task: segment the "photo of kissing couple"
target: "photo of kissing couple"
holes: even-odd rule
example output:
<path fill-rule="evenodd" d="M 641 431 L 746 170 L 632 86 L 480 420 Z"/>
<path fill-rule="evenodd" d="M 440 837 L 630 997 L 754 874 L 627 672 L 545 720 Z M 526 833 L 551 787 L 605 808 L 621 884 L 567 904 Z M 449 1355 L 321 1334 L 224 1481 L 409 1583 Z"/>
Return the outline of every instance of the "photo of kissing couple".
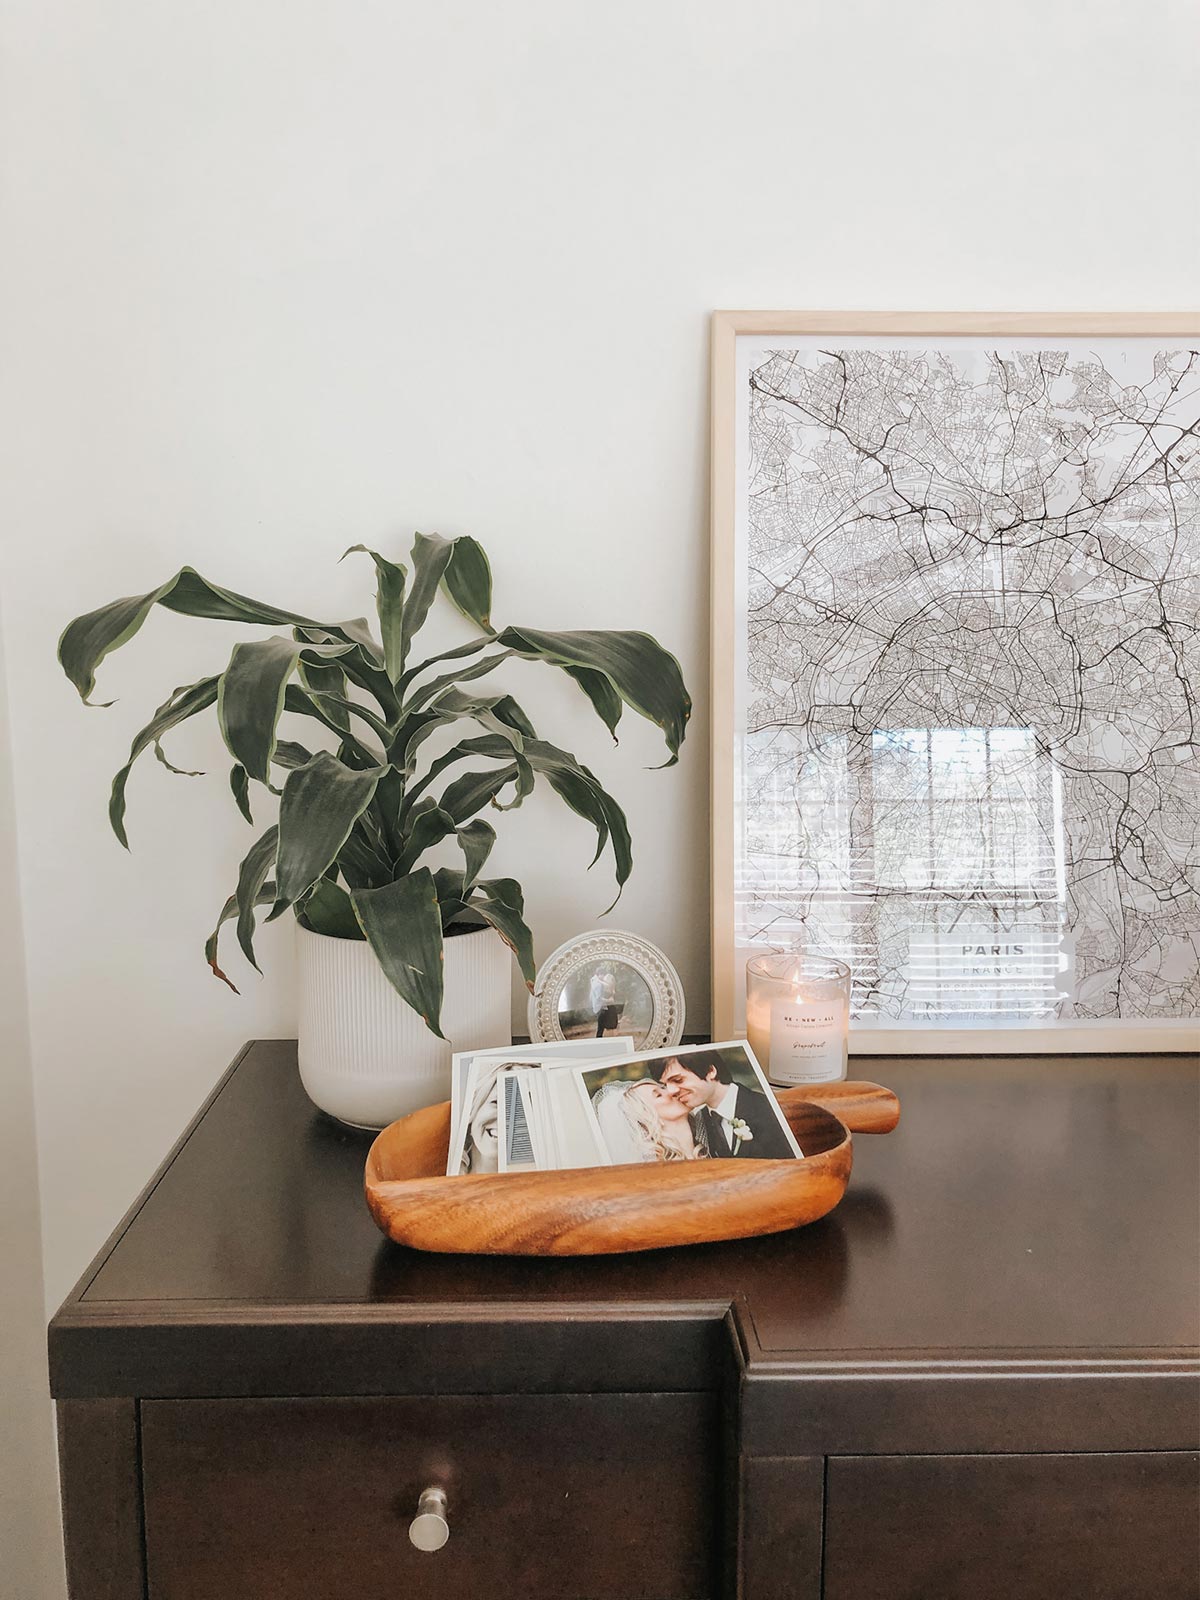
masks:
<path fill-rule="evenodd" d="M 786 1159 L 803 1155 L 752 1054 L 743 1041 L 711 1046 L 678 1047 L 634 1059 L 576 1069 L 611 1163 L 623 1164 L 731 1158 L 744 1159 Z"/>

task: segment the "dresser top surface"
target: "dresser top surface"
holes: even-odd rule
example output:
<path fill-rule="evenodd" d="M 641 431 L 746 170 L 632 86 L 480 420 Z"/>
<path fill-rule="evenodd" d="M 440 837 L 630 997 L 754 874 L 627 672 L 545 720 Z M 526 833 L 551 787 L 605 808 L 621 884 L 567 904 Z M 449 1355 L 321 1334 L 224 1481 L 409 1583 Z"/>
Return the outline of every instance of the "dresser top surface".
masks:
<path fill-rule="evenodd" d="M 817 1224 L 776 1237 L 619 1257 L 543 1260 L 424 1255 L 393 1245 L 376 1231 L 362 1197 L 362 1169 L 369 1140 L 315 1112 L 299 1084 L 292 1041 L 260 1041 L 248 1048 L 68 1307 L 78 1313 L 146 1321 L 190 1310 L 211 1318 L 264 1310 L 283 1319 L 288 1306 L 344 1308 L 410 1323 L 423 1306 L 470 1316 L 495 1305 L 525 1307 L 539 1319 L 611 1308 L 660 1314 L 735 1304 L 761 1359 L 779 1363 L 862 1352 L 955 1354 L 1179 1350 L 1196 1343 L 1200 1283 L 1200 1093 L 1194 1056 L 859 1059 L 854 1074 L 894 1087 L 903 1105 L 900 1126 L 886 1137 L 856 1136 L 851 1186 L 838 1210 Z"/>

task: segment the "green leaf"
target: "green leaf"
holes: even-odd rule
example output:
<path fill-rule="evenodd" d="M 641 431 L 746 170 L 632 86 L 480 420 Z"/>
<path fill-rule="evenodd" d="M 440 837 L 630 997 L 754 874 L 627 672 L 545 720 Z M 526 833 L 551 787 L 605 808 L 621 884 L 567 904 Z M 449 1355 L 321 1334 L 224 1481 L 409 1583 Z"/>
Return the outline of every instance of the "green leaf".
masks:
<path fill-rule="evenodd" d="M 404 799 L 405 787 L 403 774 L 390 765 L 379 783 L 371 808 L 371 816 L 376 819 L 382 839 L 390 853 L 398 856 L 401 847 L 400 828 L 400 817 Z"/>
<path fill-rule="evenodd" d="M 443 930 L 448 928 L 466 912 L 465 897 L 465 875 L 460 869 L 441 868 L 434 871 L 434 880 L 439 906 Z"/>
<path fill-rule="evenodd" d="M 597 833 L 597 846 L 592 865 L 598 859 L 606 844 L 611 840 L 614 858 L 614 870 L 619 889 L 626 882 L 632 870 L 632 850 L 627 821 L 622 809 L 590 770 L 580 764 L 573 755 L 543 741 L 525 739 L 521 756 L 536 773 L 546 776 L 556 791 L 572 809 L 592 823 Z M 495 735 L 467 742 L 475 753 L 502 760 L 504 753 L 504 741 Z"/>
<path fill-rule="evenodd" d="M 426 774 L 409 788 L 402 814 L 406 816 L 418 800 L 445 769 L 471 755 L 480 754 L 506 763 L 508 770 L 504 775 L 481 773 L 465 775 L 450 785 L 441 803 L 446 806 L 448 797 L 457 819 L 461 821 L 481 806 L 490 802 L 500 810 L 516 809 L 534 787 L 534 772 L 517 747 L 513 732 L 505 725 L 499 736 L 493 735 L 462 741 L 433 762 Z M 516 779 L 514 799 L 502 805 L 496 797 L 506 784 Z"/>
<path fill-rule="evenodd" d="M 303 895 L 335 861 L 352 828 L 373 797 L 384 768 L 359 771 L 346 767 L 327 751 L 320 751 L 304 766 L 290 772 L 284 784 L 279 813 L 276 877 L 277 899 L 271 914 L 273 919 Z"/>
<path fill-rule="evenodd" d="M 340 885 L 327 878 L 321 878 L 304 902 L 301 920 L 311 931 L 333 937 L 363 941 L 365 936 L 355 916 L 350 896 Z"/>
<path fill-rule="evenodd" d="M 382 649 L 374 640 L 365 619 L 360 618 L 327 627 L 297 628 L 296 637 L 306 644 L 317 647 L 320 653 L 335 661 L 350 681 L 373 696 L 387 717 L 394 717 L 398 711 L 398 701 L 395 691 L 382 666 L 383 656 Z M 349 644 L 344 643 L 346 636 L 355 641 Z M 342 641 L 341 648 L 334 648 Z"/>
<path fill-rule="evenodd" d="M 461 659 L 474 654 L 488 647 L 493 640 L 489 637 L 474 640 L 432 655 L 406 670 L 397 687 L 401 692 L 424 671 L 441 661 Z"/>
<path fill-rule="evenodd" d="M 373 636 L 366 618 L 361 617 L 343 621 L 330 627 L 327 631 L 335 636 L 340 636 L 352 641 L 360 647 L 360 653 L 376 663 L 381 663 L 383 659 L 383 652 L 380 645 Z"/>
<path fill-rule="evenodd" d="M 386 745 L 392 737 L 392 729 L 368 708 L 355 701 L 335 692 L 309 690 L 309 699 L 328 715 L 328 724 L 344 734 L 349 728 L 348 718 L 356 716 L 367 725 L 376 736 Z M 341 726 L 344 719 L 347 727 Z"/>
<path fill-rule="evenodd" d="M 406 717 L 385 749 L 385 754 L 390 763 L 402 771 L 407 777 L 411 776 L 415 768 L 417 751 L 427 738 L 439 728 L 447 725 L 452 719 L 438 712 L 427 710 L 415 712 Z"/>
<path fill-rule="evenodd" d="M 126 803 L 125 794 L 128 777 L 134 762 L 152 744 L 156 744 L 162 734 L 213 704 L 217 698 L 218 678 L 209 677 L 190 685 L 180 687 L 156 710 L 152 719 L 135 737 L 131 745 L 128 763 L 114 776 L 110 794 L 109 819 L 114 832 L 123 846 L 128 847 L 124 821 Z"/>
<path fill-rule="evenodd" d="M 483 547 L 473 538 L 465 535 L 453 541 L 443 580 L 447 593 L 460 612 L 484 630 L 491 631 L 490 615 L 492 600 L 492 576 L 489 562 Z"/>
<path fill-rule="evenodd" d="M 373 802 L 356 822 L 355 828 L 368 839 L 374 851 L 384 860 L 390 860 L 400 852 L 392 852 L 385 838 Z M 389 872 L 388 877 L 395 876 L 394 872 Z M 353 767 L 353 770 L 367 770 Z M 376 788 L 376 798 L 379 792 Z"/>
<path fill-rule="evenodd" d="M 511 695 L 491 697 L 491 712 L 501 724 L 514 730 L 525 738 L 536 739 L 537 733 L 529 718 Z"/>
<path fill-rule="evenodd" d="M 533 991 L 536 970 L 534 958 L 532 935 L 524 920 L 523 894 L 518 883 L 510 878 L 480 881 L 467 902 L 468 909 L 478 912 L 501 936 L 516 956 L 527 987 Z"/>
<path fill-rule="evenodd" d="M 278 740 L 273 757 L 273 764 L 290 769 L 302 766 L 312 759 L 312 753 L 305 747 L 293 741 Z M 285 709 L 291 709 L 287 705 L 285 700 Z"/>
<path fill-rule="evenodd" d="M 405 718 L 386 748 L 387 758 L 409 776 L 414 772 L 418 748 L 438 729 L 465 718 L 473 720 L 491 732 L 498 732 L 511 739 L 515 749 L 519 750 L 524 735 L 536 736 L 533 726 L 517 702 L 509 695 L 469 696 L 452 686 L 440 692 L 436 701 L 424 709 L 414 711 Z"/>
<path fill-rule="evenodd" d="M 184 615 L 270 626 L 286 625 L 307 626 L 318 625 L 304 615 L 270 605 L 212 584 L 189 566 L 185 566 L 162 590 L 160 602 L 165 608 Z"/>
<path fill-rule="evenodd" d="M 498 643 L 521 653 L 563 667 L 599 673 L 608 679 L 617 695 L 627 704 L 663 730 L 670 755 L 667 766 L 676 762 L 692 707 L 677 659 L 645 633 L 591 630 L 553 632 L 524 628 L 508 628 L 498 635 Z M 612 732 L 614 725 L 597 701 L 594 684 L 585 679 L 583 686 Z"/>
<path fill-rule="evenodd" d="M 60 665 L 87 705 L 95 686 L 95 670 L 104 658 L 138 632 L 149 612 L 165 591 L 165 586 L 143 595 L 123 598 L 75 619 L 66 626 L 58 641 L 57 654 Z"/>
<path fill-rule="evenodd" d="M 422 627 L 435 597 L 451 555 L 452 542 L 437 535 L 429 536 L 417 533 L 411 555 L 414 577 L 410 593 L 404 605 L 402 629 L 402 655 L 406 660 L 411 641 Z"/>
<path fill-rule="evenodd" d="M 442 1038 L 440 1014 L 443 994 L 442 924 L 434 878 L 426 867 L 377 889 L 356 890 L 351 896 L 355 914 L 385 974 L 402 998 L 420 1015 L 433 1033 Z"/>
<path fill-rule="evenodd" d="M 316 659 L 348 663 L 361 659 L 365 654 L 375 661 L 381 660 L 381 651 L 370 634 L 365 617 L 337 625 L 312 624 L 299 625 L 293 628 L 293 639 Z M 348 629 L 361 636 L 357 639 L 347 638 Z"/>
<path fill-rule="evenodd" d="M 572 809 L 593 824 L 597 830 L 597 847 L 591 865 L 599 859 L 606 842 L 611 841 L 614 859 L 614 873 L 618 887 L 618 895 L 605 911 L 611 910 L 632 870 L 632 847 L 627 821 L 621 807 L 602 787 L 588 769 L 580 767 L 576 773 L 567 766 L 550 770 L 547 775 L 553 787 Z"/>
<path fill-rule="evenodd" d="M 249 799 L 249 777 L 245 769 L 239 762 L 232 767 L 230 774 L 230 786 L 239 810 L 247 822 L 253 825 L 253 819 Z"/>
<path fill-rule="evenodd" d="M 253 950 L 253 937 L 255 929 L 254 909 L 259 903 L 266 877 L 275 861 L 278 833 L 278 827 L 272 825 L 251 848 L 241 863 L 235 898 L 238 913 L 236 930 L 239 944 L 249 962 L 259 971 Z"/>
<path fill-rule="evenodd" d="M 58 642 L 58 658 L 64 671 L 87 704 L 95 686 L 95 671 L 105 657 L 138 633 L 154 604 L 183 615 L 269 626 L 287 625 L 310 632 L 314 641 L 355 646 L 378 662 L 382 655 L 363 618 L 335 624 L 323 624 L 302 614 L 270 605 L 213 584 L 187 565 L 173 577 L 145 594 L 119 599 L 73 620 L 64 630 Z M 381 673 L 388 694 L 391 687 Z"/>
<path fill-rule="evenodd" d="M 87 704 L 95 686 L 95 671 L 104 658 L 138 632 L 155 604 L 188 615 L 268 625 L 310 623 L 310 619 L 248 598 L 209 583 L 190 567 L 184 567 L 172 579 L 142 595 L 119 599 L 73 620 L 64 630 L 58 642 L 58 658 L 66 674 Z"/>
<path fill-rule="evenodd" d="M 491 731 L 513 738 L 514 747 L 519 751 L 524 737 L 536 738 L 536 731 L 526 714 L 511 695 L 471 696 L 454 687 L 444 689 L 428 708 L 430 713 L 436 713 L 448 721 L 472 719 Z"/>
<path fill-rule="evenodd" d="M 467 774 L 451 783 L 443 794 L 439 803 L 442 810 L 451 816 L 456 825 L 464 822 L 484 806 L 494 801 L 503 788 L 518 776 L 518 767 L 515 763 L 487 772 Z"/>
<path fill-rule="evenodd" d="M 299 680 L 305 689 L 315 696 L 325 695 L 338 696 L 345 702 L 347 686 L 346 676 L 340 665 L 335 662 L 307 659 L 302 651 L 298 671 Z M 325 708 L 328 712 L 330 721 L 341 731 L 350 732 L 350 721 L 349 710 L 331 704 Z"/>
<path fill-rule="evenodd" d="M 339 739 L 356 752 L 359 760 L 364 767 L 379 765 L 379 755 L 343 729 L 333 715 L 336 708 L 326 706 L 323 699 L 320 703 L 297 683 L 288 683 L 285 691 L 284 710 L 293 714 L 311 717 L 338 735 Z M 276 745 L 276 751 L 283 747 L 285 740 Z"/>
<path fill-rule="evenodd" d="M 268 784 L 279 716 L 284 708 L 286 686 L 296 666 L 301 647 L 293 641 L 278 636 L 259 641 L 243 642 L 234 645 L 229 664 L 220 679 L 217 704 L 218 720 L 228 749 L 254 779 Z"/>
<path fill-rule="evenodd" d="M 233 895 L 227 899 L 218 920 L 217 925 L 205 944 L 205 955 L 214 975 L 229 986 L 235 994 L 240 992 L 220 967 L 217 959 L 220 928 L 239 911 L 237 896 Z M 256 905 L 271 904 L 275 897 L 275 885 L 269 881 L 262 885 L 256 899 Z"/>
<path fill-rule="evenodd" d="M 456 831 L 456 819 L 436 804 L 430 802 L 419 805 L 412 814 L 404 847 L 397 864 L 397 875 L 410 872 L 416 861 L 425 851 Z"/>
<path fill-rule="evenodd" d="M 417 801 L 446 769 L 476 753 L 473 739 L 461 742 L 434 760 L 425 774 L 417 781 L 407 787 L 405 799 L 401 811 L 401 820 L 405 820 Z M 505 749 L 502 754 L 493 754 L 493 746 L 486 753 L 497 759 L 510 762 L 513 754 L 511 747 Z"/>
<path fill-rule="evenodd" d="M 380 624 L 385 669 L 390 682 L 395 685 L 403 672 L 406 647 L 403 618 L 408 569 L 401 565 L 394 564 L 364 545 L 358 543 L 344 553 L 365 553 L 371 556 L 377 572 L 377 612 Z"/>
<path fill-rule="evenodd" d="M 604 673 L 581 667 L 565 666 L 563 670 L 583 688 L 597 713 L 605 724 L 613 738 L 614 744 L 617 743 L 616 730 L 623 712 L 623 702 L 610 680 Z"/>
<path fill-rule="evenodd" d="M 511 651 L 502 651 L 481 661 L 474 662 L 470 666 L 442 675 L 422 685 L 412 693 L 404 708 L 406 713 L 417 710 L 446 689 L 485 676 L 516 653 Z"/>
<path fill-rule="evenodd" d="M 465 741 L 455 746 L 433 761 L 428 770 L 420 779 L 407 787 L 404 801 L 401 810 L 401 822 L 410 813 L 417 801 L 444 770 L 471 754 Z"/>
<path fill-rule="evenodd" d="M 533 792 L 535 785 L 534 769 L 521 752 L 514 748 L 513 755 L 517 771 L 513 796 L 503 803 L 497 797 L 492 803 L 498 811 L 507 811 L 519 808 L 527 797 Z"/>
<path fill-rule="evenodd" d="M 458 829 L 457 837 L 464 854 L 465 866 L 463 885 L 464 892 L 469 891 L 491 852 L 496 840 L 496 830 L 486 821 L 477 819 Z"/>
<path fill-rule="evenodd" d="M 470 696 L 454 688 L 442 692 L 435 704 L 436 709 L 449 711 L 455 717 L 472 717 L 478 720 L 493 719 L 507 729 L 511 729 L 520 736 L 537 738 L 536 730 L 525 712 L 510 694 Z"/>
<path fill-rule="evenodd" d="M 160 742 L 156 739 L 154 743 L 154 750 L 157 761 L 168 771 L 174 775 L 187 776 L 199 776 L 204 775 L 203 769 L 183 769 L 176 766 L 169 760 Z"/>
<path fill-rule="evenodd" d="M 394 863 L 380 850 L 376 841 L 370 837 L 361 819 L 355 825 L 338 854 L 337 863 L 342 876 L 352 890 L 378 887 L 391 882 L 394 876 Z"/>

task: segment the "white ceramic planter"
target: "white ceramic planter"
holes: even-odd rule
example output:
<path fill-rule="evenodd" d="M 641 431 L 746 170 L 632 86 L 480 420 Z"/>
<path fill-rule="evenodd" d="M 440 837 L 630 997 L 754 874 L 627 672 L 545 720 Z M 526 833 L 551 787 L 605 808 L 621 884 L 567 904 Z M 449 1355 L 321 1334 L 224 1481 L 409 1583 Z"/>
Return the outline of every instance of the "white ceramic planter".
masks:
<path fill-rule="evenodd" d="M 353 1126 L 377 1129 L 418 1108 L 449 1098 L 451 1052 L 511 1043 L 511 956 L 508 948 L 491 928 L 446 938 L 442 1027 L 447 1041 L 437 1039 L 391 987 L 366 942 L 317 935 L 297 924 L 299 1068 L 305 1090 L 318 1108 Z"/>

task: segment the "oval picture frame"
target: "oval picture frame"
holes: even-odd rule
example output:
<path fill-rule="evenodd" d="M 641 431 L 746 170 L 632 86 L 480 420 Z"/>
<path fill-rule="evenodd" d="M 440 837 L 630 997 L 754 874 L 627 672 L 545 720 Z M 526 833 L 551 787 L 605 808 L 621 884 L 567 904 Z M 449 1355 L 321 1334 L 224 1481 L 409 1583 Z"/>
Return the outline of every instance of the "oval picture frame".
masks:
<path fill-rule="evenodd" d="M 593 930 L 566 941 L 554 951 L 537 972 L 534 990 L 528 1004 L 528 1024 L 532 1042 L 541 1043 L 587 1038 L 633 1037 L 635 1051 L 647 1051 L 678 1044 L 682 1039 L 685 1014 L 684 992 L 677 970 L 661 950 L 640 936 L 621 930 Z M 635 996 L 639 1010 L 644 1010 L 648 995 L 649 1015 L 644 1028 L 603 1027 L 606 1011 L 623 1011 L 620 994 Z M 591 989 L 594 975 L 606 982 L 611 974 L 612 986 L 598 993 Z M 613 1004 L 605 1006 L 606 994 L 613 994 Z M 579 1000 L 574 1010 L 569 1006 L 572 995 Z"/>

